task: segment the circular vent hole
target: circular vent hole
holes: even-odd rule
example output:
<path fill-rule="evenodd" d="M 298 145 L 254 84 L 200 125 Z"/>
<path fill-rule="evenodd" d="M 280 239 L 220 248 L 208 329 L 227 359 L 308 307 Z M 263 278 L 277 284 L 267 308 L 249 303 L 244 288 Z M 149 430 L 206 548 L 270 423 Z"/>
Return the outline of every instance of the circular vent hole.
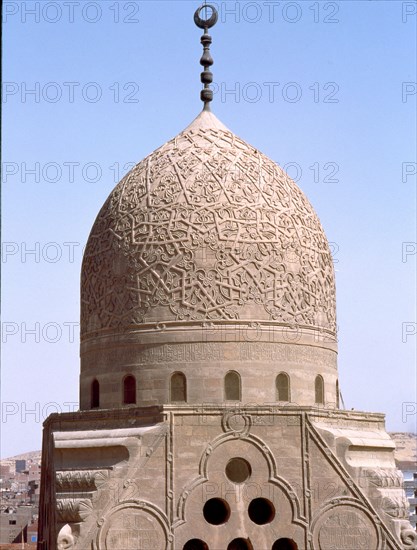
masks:
<path fill-rule="evenodd" d="M 230 460 L 226 466 L 225 473 L 227 478 L 231 481 L 235 483 L 242 483 L 246 481 L 250 477 L 251 473 L 251 467 L 249 463 L 245 459 L 237 457 Z"/>
<path fill-rule="evenodd" d="M 227 550 L 253 550 L 253 547 L 251 543 L 248 539 L 238 538 L 237 538 L 232 541 L 228 544 Z"/>
<path fill-rule="evenodd" d="M 274 542 L 273 547 L 272 545 L 272 550 L 298 550 L 298 546 L 297 545 L 292 539 L 286 538 L 281 538 Z"/>
<path fill-rule="evenodd" d="M 268 500 L 264 498 L 257 498 L 252 500 L 249 506 L 248 511 L 249 516 L 251 520 L 255 523 L 259 525 L 263 525 L 269 523 L 274 519 L 275 515 L 275 509 L 272 503 Z"/>
<path fill-rule="evenodd" d="M 203 541 L 199 539 L 192 539 L 188 541 L 187 541 L 185 545 L 183 546 L 183 550 L 209 550 L 208 545 Z"/>
<path fill-rule="evenodd" d="M 203 514 L 206 521 L 211 524 L 215 525 L 219 525 L 225 523 L 229 519 L 230 515 L 230 508 L 228 504 L 225 500 L 218 498 L 212 498 L 205 503 L 203 510 Z"/>

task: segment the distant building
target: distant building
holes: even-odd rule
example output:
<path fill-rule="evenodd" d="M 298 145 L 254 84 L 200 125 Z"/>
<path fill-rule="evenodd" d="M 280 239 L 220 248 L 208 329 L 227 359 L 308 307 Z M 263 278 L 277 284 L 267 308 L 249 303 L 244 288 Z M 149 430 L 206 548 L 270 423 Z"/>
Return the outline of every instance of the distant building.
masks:
<path fill-rule="evenodd" d="M 21 507 L 8 507 L 0 513 L 0 544 L 17 543 L 22 541 L 22 535 L 23 537 L 23 541 L 26 542 L 26 534 L 27 526 L 32 523 L 32 519 L 34 512 L 34 508 L 30 506 L 23 506 Z"/>
<path fill-rule="evenodd" d="M 3 472 L 6 473 L 10 473 L 10 475 L 14 475 L 16 472 L 16 461 L 11 459 L 5 459 L 7 460 L 2 460 L 0 464 L 0 471 L 3 476 Z"/>
<path fill-rule="evenodd" d="M 32 523 L 33 524 L 28 525 L 27 530 L 27 542 L 30 543 L 37 543 L 38 538 L 37 536 L 38 526 L 38 522 L 37 520 Z"/>
<path fill-rule="evenodd" d="M 409 504 L 410 508 L 410 514 L 409 516 L 410 522 L 414 529 L 417 530 L 417 473 L 415 472 L 411 475 L 407 475 L 408 473 L 403 472 L 404 478 L 404 487 Z"/>
<path fill-rule="evenodd" d="M 7 478 L 11 475 L 11 468 L 9 464 L 1 464 L 0 467 L 0 476 L 2 479 Z"/>
<path fill-rule="evenodd" d="M 15 468 L 16 472 L 23 472 L 26 468 L 26 460 L 22 459 L 17 459 L 15 462 Z"/>
<path fill-rule="evenodd" d="M 41 468 L 41 467 L 40 463 L 33 463 L 28 466 L 27 470 L 28 476 L 28 480 L 30 481 L 35 479 L 35 480 L 40 478 Z"/>
<path fill-rule="evenodd" d="M 41 465 L 38 463 L 34 463 L 29 466 L 28 473 L 28 495 L 30 503 L 37 505 L 39 504 L 40 485 L 41 469 Z"/>
<path fill-rule="evenodd" d="M 417 514 L 416 516 L 417 498 L 417 434 L 396 432 L 391 434 L 396 446 L 395 453 L 396 464 L 398 469 L 402 472 L 404 481 L 404 487 L 409 506 L 409 516 L 410 522 L 414 529 L 417 530 L 416 524 Z"/>

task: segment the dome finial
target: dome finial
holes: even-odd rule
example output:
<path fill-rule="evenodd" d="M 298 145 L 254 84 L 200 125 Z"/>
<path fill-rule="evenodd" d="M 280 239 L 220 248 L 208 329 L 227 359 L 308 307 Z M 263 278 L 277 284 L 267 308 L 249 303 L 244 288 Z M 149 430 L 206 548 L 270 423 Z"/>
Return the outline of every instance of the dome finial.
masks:
<path fill-rule="evenodd" d="M 213 80 L 213 74 L 209 69 L 213 64 L 213 60 L 210 53 L 210 45 L 212 42 L 212 38 L 208 33 L 208 29 L 214 26 L 218 19 L 218 13 L 214 6 L 205 3 L 197 9 L 194 15 L 194 22 L 199 28 L 204 29 L 204 33 L 201 39 L 201 43 L 204 49 L 203 54 L 200 60 L 200 64 L 204 67 L 204 71 L 201 74 L 201 82 L 205 85 L 200 95 L 201 99 L 204 103 L 204 110 L 210 111 L 210 105 L 209 105 L 213 98 L 213 91 L 209 88 Z M 205 10 L 205 19 L 201 19 L 200 15 L 203 10 Z M 208 13 L 211 9 L 211 14 L 208 18 Z"/>

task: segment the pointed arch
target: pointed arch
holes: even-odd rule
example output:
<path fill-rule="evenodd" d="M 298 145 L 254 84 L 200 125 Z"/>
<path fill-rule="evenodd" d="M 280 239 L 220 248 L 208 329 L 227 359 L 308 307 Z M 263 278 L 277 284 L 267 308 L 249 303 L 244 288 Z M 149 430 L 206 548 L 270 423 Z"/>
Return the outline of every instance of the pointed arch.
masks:
<path fill-rule="evenodd" d="M 278 401 L 291 402 L 290 387 L 290 378 L 288 374 L 284 372 L 280 372 L 276 378 L 276 400 Z"/>
<path fill-rule="evenodd" d="M 123 404 L 136 404 L 136 378 L 132 375 L 127 375 L 123 380 Z"/>
<path fill-rule="evenodd" d="M 91 384 L 90 393 L 90 408 L 96 408 L 100 407 L 100 385 L 97 379 L 94 379 Z"/>
<path fill-rule="evenodd" d="M 226 401 L 241 401 L 241 378 L 239 374 L 235 371 L 230 371 L 225 375 L 224 382 L 224 396 Z"/>
<path fill-rule="evenodd" d="M 187 384 L 185 375 L 181 372 L 176 372 L 172 374 L 170 382 L 170 402 L 187 402 Z"/>
<path fill-rule="evenodd" d="M 318 404 L 324 404 L 324 381 L 322 376 L 321 375 L 317 375 L 315 379 L 315 403 Z"/>

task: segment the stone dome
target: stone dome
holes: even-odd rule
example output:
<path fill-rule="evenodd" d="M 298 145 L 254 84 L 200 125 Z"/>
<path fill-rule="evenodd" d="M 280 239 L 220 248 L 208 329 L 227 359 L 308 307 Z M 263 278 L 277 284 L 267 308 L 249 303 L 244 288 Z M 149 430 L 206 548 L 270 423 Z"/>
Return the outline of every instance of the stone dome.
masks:
<path fill-rule="evenodd" d="M 335 351 L 335 288 L 333 264 L 327 240 L 318 218 L 305 196 L 283 170 L 267 157 L 232 133 L 210 112 L 204 111 L 184 131 L 148 156 L 132 169 L 113 190 L 98 215 L 90 234 L 83 261 L 81 289 L 81 375 L 90 380 L 103 371 L 99 365 L 120 345 L 158 346 L 164 343 L 230 341 L 230 334 L 245 327 L 260 333 L 285 330 L 284 334 L 274 335 L 273 343 L 302 344 Z M 133 373 L 138 365 L 135 353 L 120 366 L 117 352 L 111 368 Z"/>

